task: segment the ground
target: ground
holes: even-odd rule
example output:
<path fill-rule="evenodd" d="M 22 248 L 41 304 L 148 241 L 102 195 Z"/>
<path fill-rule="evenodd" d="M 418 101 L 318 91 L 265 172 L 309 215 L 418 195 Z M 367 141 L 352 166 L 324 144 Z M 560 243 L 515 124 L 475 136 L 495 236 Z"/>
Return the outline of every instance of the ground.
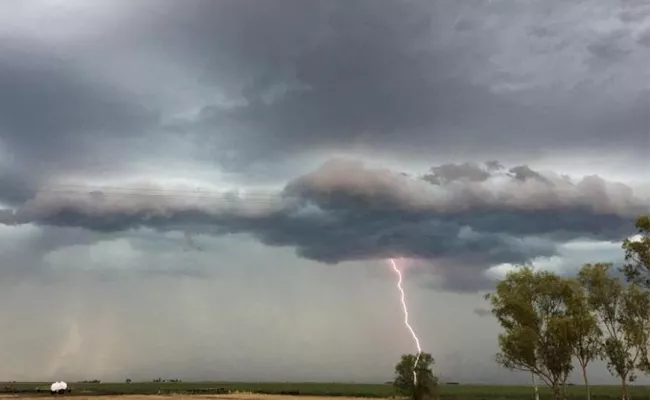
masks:
<path fill-rule="evenodd" d="M 158 395 L 120 395 L 112 396 L 108 395 L 84 396 L 75 396 L 75 400 L 80 398 L 91 400 L 180 400 L 184 398 L 190 397 L 194 400 L 204 399 L 219 400 L 358 400 L 358 398 L 350 397 L 301 396 L 288 396 L 276 395 L 254 394 L 243 394 L 211 395 L 186 395 L 180 394 Z M 0 395 L 0 399 L 37 400 L 42 400 L 50 397 L 49 393 L 47 396 L 41 395 Z M 62 399 L 68 396 L 58 396 L 54 399 Z"/>
<path fill-rule="evenodd" d="M 27 400 L 31 399 L 70 400 L 82 399 L 87 400 L 212 400 L 341 400 L 381 398 L 386 399 L 397 397 L 391 384 L 304 383 L 239 382 L 155 382 L 114 383 L 68 383 L 73 392 L 60 396 L 51 396 L 49 392 L 49 383 L 42 382 L 0 383 L 0 400 Z M 533 391 L 531 386 L 509 386 L 458 384 L 454 385 L 444 384 L 439 387 L 439 400 L 516 400 L 533 398 Z M 595 386 L 591 388 L 592 400 L 620 400 L 620 386 Z M 631 398 L 635 400 L 650 399 L 650 387 L 634 385 L 629 387 Z M 585 400 L 585 391 L 581 385 L 567 387 L 568 400 Z M 540 387 L 540 400 L 552 400 L 551 392 L 546 387 Z M 215 394 L 224 391 L 231 394 Z"/>

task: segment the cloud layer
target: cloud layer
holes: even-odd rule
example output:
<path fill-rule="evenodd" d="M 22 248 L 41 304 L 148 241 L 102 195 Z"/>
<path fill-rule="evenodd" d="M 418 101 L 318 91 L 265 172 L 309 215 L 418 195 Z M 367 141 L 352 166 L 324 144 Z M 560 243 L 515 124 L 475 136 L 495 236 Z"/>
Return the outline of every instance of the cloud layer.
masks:
<path fill-rule="evenodd" d="M 18 208 L 1 210 L 0 221 L 6 225 L 32 224 L 82 228 L 105 232 L 123 231 L 141 227 L 211 234 L 248 233 L 271 246 L 293 246 L 301 257 L 328 263 L 392 257 L 405 257 L 482 268 L 504 263 L 526 263 L 535 258 L 557 256 L 556 244 L 576 239 L 619 240 L 631 233 L 633 219 L 650 211 L 648 199 L 625 184 L 607 181 L 597 176 L 587 176 L 577 180 L 556 173 L 535 171 L 525 165 L 507 169 L 495 161 L 481 165 L 470 163 L 441 165 L 418 177 L 383 169 L 372 169 L 357 161 L 333 159 L 314 171 L 289 182 L 281 193 L 262 193 L 246 195 L 197 195 L 185 190 L 135 186 L 116 190 L 66 189 L 42 191 Z M 462 282 L 448 282 L 462 288 Z"/>
<path fill-rule="evenodd" d="M 584 2 L 511 5 L 501 1 L 457 3 L 418 1 L 360 0 L 352 4 L 339 0 L 309 4 L 288 0 L 279 0 L 272 6 L 260 6 L 255 0 L 229 1 L 191 0 L 191 4 L 167 0 L 131 2 L 120 0 L 89 7 L 77 4 L 59 8 L 45 4 L 7 8 L 0 37 L 3 61 L 0 65 L 2 141 L 13 155 L 15 174 L 43 181 L 49 173 L 85 169 L 97 174 L 131 168 L 144 162 L 191 160 L 245 175 L 265 175 L 293 156 L 341 151 L 377 154 L 423 160 L 454 154 L 458 159 L 529 159 L 557 155 L 598 153 L 605 147 L 609 155 L 644 160 L 648 139 L 648 87 L 638 83 L 650 81 L 647 68 L 648 5 L 638 2 L 593 6 Z"/>

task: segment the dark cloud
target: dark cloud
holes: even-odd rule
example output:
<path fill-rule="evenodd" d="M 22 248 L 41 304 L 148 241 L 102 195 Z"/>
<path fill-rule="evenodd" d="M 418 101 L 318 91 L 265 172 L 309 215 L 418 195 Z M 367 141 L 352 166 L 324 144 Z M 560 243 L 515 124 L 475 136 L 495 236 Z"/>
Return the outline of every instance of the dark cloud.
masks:
<path fill-rule="evenodd" d="M 637 39 L 638 42 L 646 47 L 650 47 L 650 27 L 643 32 L 641 33 Z"/>
<path fill-rule="evenodd" d="M 362 163 L 338 159 L 330 161 L 317 170 L 289 182 L 282 194 L 259 194 L 255 197 L 226 196 L 205 198 L 176 194 L 172 188 L 165 196 L 148 196 L 146 188 L 132 189 L 128 197 L 122 193 L 42 192 L 19 208 L 3 210 L 0 220 L 7 225 L 33 223 L 44 225 L 81 227 L 102 232 L 122 231 L 140 227 L 214 234 L 249 232 L 268 246 L 294 246 L 299 256 L 328 263 L 396 256 L 432 260 L 443 269 L 447 287 L 457 290 L 477 289 L 486 285 L 487 279 L 476 274 L 476 270 L 503 263 L 526 263 L 537 257 L 549 257 L 557 254 L 556 241 L 589 238 L 616 241 L 631 233 L 632 222 L 637 215 L 648 212 L 647 200 L 634 193 L 632 188 L 591 175 L 576 182 L 555 174 L 535 171 L 526 166 L 495 170 L 492 162 L 484 167 L 474 164 L 447 165 L 431 168 L 438 180 L 432 183 L 431 174 L 414 179 L 392 171 L 367 168 Z M 472 171 L 468 175 L 457 171 Z"/>
<path fill-rule="evenodd" d="M 625 44 L 621 42 L 627 37 L 627 31 L 622 30 L 612 32 L 587 46 L 588 51 L 596 58 L 608 61 L 621 62 L 622 58 L 629 54 L 631 50 L 625 48 Z"/>
<path fill-rule="evenodd" d="M 487 180 L 490 176 L 490 172 L 475 163 L 466 163 L 462 164 L 447 164 L 431 168 L 430 173 L 423 176 L 422 179 L 423 179 L 434 184 L 440 184 L 458 180 L 467 180 L 479 182 Z M 491 162 L 487 168 L 496 168 L 500 165 Z"/>
<path fill-rule="evenodd" d="M 478 308 L 478 307 L 473 310 L 474 314 L 478 315 L 480 317 L 486 317 L 492 315 L 491 311 L 487 309 L 483 308 Z"/>
<path fill-rule="evenodd" d="M 177 140 L 167 145 L 162 138 L 174 137 L 194 144 L 192 159 L 247 173 L 257 164 L 278 162 L 296 154 L 347 150 L 398 154 L 421 159 L 437 154 L 456 154 L 459 158 L 537 156 L 555 150 L 570 154 L 574 149 L 601 150 L 637 156 L 648 143 L 648 92 L 635 82 L 646 81 L 643 67 L 636 68 L 645 50 L 640 22 L 625 16 L 646 14 L 644 4 L 628 3 L 603 14 L 619 16 L 626 25 L 603 29 L 584 17 L 601 18 L 581 2 L 545 6 L 530 4 L 504 7 L 504 3 L 403 1 L 375 0 L 311 2 L 284 0 L 262 5 L 255 0 L 177 2 L 165 0 L 111 3 L 118 13 L 105 6 L 97 8 L 116 19 L 85 26 L 73 13 L 58 21 L 77 21 L 85 38 L 48 44 L 49 37 L 0 36 L 4 61 L 0 64 L 2 138 L 21 162 L 25 170 L 86 166 L 97 171 L 118 169 L 126 163 L 155 154 L 143 143 L 156 143 L 159 158 L 179 157 Z M 77 10 L 91 21 L 100 17 L 85 9 Z M 14 19 L 29 26 L 28 15 Z M 598 68 L 586 71 L 583 66 L 591 62 Z"/>
<path fill-rule="evenodd" d="M 43 49 L 40 45 L 28 41 L 19 43 L 20 47 L 8 46 L 6 41 L 0 41 L 1 58 L 0 65 L 0 129 L 2 142 L 12 157 L 12 170 L 19 170 L 19 179 L 24 180 L 36 175 L 41 177 L 41 181 L 56 170 L 89 166 L 96 169 L 118 166 L 125 151 L 120 146 L 126 138 L 145 134 L 157 124 L 157 116 L 140 103 L 140 99 L 119 88 L 110 86 L 98 80 L 71 60 L 64 60 L 54 52 Z"/>
<path fill-rule="evenodd" d="M 32 198 L 36 193 L 36 188 L 25 180 L 25 176 L 18 174 L 5 171 L 0 173 L 0 188 L 3 188 L 0 192 L 0 204 L 19 205 L 30 198 Z"/>
<path fill-rule="evenodd" d="M 129 26 L 96 35 L 104 40 L 102 48 L 82 49 L 73 58 L 105 60 L 120 67 L 113 80 L 138 86 L 145 104 L 175 103 L 177 97 L 191 98 L 182 110 L 162 107 L 172 114 L 159 130 L 177 135 L 185 134 L 203 149 L 202 159 L 219 161 L 232 170 L 248 170 L 252 162 L 272 162 L 309 151 L 348 150 L 394 152 L 424 159 L 427 155 L 455 153 L 462 158 L 518 155 L 533 156 L 554 149 L 568 154 L 574 149 L 600 149 L 637 155 L 648 142 L 647 91 L 634 82 L 644 81 L 645 71 L 637 62 L 643 58 L 643 33 L 632 24 L 601 29 L 596 21 L 602 16 L 580 2 L 548 5 L 471 2 L 462 3 L 376 0 L 309 2 L 282 0 L 262 5 L 255 0 L 174 2 L 162 0 L 137 2 L 126 17 Z M 112 107 L 114 114 L 82 113 L 88 121 L 141 124 L 142 110 Z M 645 5 L 628 3 L 602 15 L 644 15 Z M 171 64 L 184 75 L 165 76 L 165 86 L 148 77 L 163 73 L 161 65 Z M 164 91 L 169 87 L 182 80 L 179 90 Z"/>
<path fill-rule="evenodd" d="M 196 29 L 211 24 L 207 31 L 222 39 L 212 46 L 200 40 L 193 48 L 206 50 L 211 63 L 237 63 L 243 69 L 213 68 L 217 77 L 234 77 L 246 102 L 235 107 L 208 106 L 184 128 L 209 133 L 232 131 L 238 135 L 215 139 L 220 145 L 237 153 L 240 167 L 254 159 L 276 158 L 284 154 L 314 149 L 386 149 L 413 154 L 424 148 L 475 155 L 497 153 L 506 146 L 510 152 L 557 147 L 554 143 L 563 143 L 562 148 L 598 148 L 607 140 L 613 150 L 634 150 L 635 146 L 647 143 L 647 93 L 638 91 L 621 105 L 619 98 L 601 96 L 606 86 L 593 77 L 583 77 L 573 80 L 562 76 L 562 69 L 557 67 L 525 72 L 545 77 L 549 84 L 542 88 L 529 77 L 521 78 L 517 71 L 495 71 L 489 59 L 497 49 L 495 29 L 475 17 L 482 9 L 479 5 L 446 6 L 421 2 L 358 1 L 353 4 L 333 1 L 327 7 L 289 3 L 268 13 L 249 8 L 247 2 L 225 3 L 203 8 Z M 620 78 L 614 69 L 623 56 L 640 50 L 634 47 L 628 48 L 629 30 L 620 30 L 593 35 L 585 45 L 579 37 L 558 39 L 586 49 L 584 60 L 597 59 L 597 66 L 606 70 L 610 83 Z M 456 19 L 464 34 L 450 35 L 444 19 Z M 482 10 L 498 13 L 498 18 L 512 22 L 513 14 L 504 8 Z M 514 86 L 518 84 L 531 90 L 496 91 L 495 86 Z M 214 24 L 212 14 L 216 18 L 232 17 L 241 23 Z M 241 26 L 259 26 L 254 40 Z M 538 40 L 531 36 L 520 44 L 535 49 Z M 564 21 L 556 21 L 558 31 L 572 28 Z M 621 140 L 611 141 L 613 131 L 622 132 Z M 442 45 L 437 38 L 444 35 L 450 40 Z M 532 6 L 526 12 L 534 15 L 539 10 Z"/>

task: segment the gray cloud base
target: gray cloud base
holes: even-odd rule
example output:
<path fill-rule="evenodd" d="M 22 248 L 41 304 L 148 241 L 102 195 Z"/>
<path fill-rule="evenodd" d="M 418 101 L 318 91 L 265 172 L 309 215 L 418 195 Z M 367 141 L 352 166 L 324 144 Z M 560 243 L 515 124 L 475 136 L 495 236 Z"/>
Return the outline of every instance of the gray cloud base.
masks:
<path fill-rule="evenodd" d="M 226 76 L 240 85 L 242 103 L 233 106 L 207 105 L 199 115 L 181 125 L 183 130 L 203 132 L 202 139 L 233 151 L 235 168 L 243 168 L 253 160 L 271 160 L 313 149 L 379 149 L 412 156 L 433 150 L 466 155 L 516 153 L 534 154 L 536 149 L 601 149 L 607 142 L 609 150 L 638 154 L 637 146 L 648 145 L 648 92 L 634 82 L 642 81 L 647 73 L 630 66 L 647 48 L 633 41 L 637 24 L 602 32 L 584 21 L 585 7 L 581 2 L 547 7 L 534 5 L 504 7 L 504 3 L 393 2 L 377 1 L 337 2 L 307 6 L 288 1 L 276 10 L 255 11 L 229 2 L 189 11 L 219 42 L 197 40 L 189 46 L 188 30 L 181 35 L 188 49 L 205 50 L 206 62 L 215 68 L 205 74 L 210 82 Z M 219 19 L 231 16 L 259 28 L 258 35 L 242 32 L 240 25 L 212 23 L 217 14 Z M 238 135 L 207 137 L 209 132 L 236 131 Z M 484 18 L 486 14 L 496 19 L 490 23 Z M 240 60 L 236 69 L 228 64 Z M 628 12 L 642 12 L 632 6 Z M 527 38 L 515 41 L 505 37 Z"/>
<path fill-rule="evenodd" d="M 648 200 L 641 197 L 629 186 L 590 175 L 577 181 L 551 172 L 535 171 L 524 165 L 506 169 L 495 161 L 480 165 L 471 163 L 442 165 L 417 178 L 388 170 L 372 169 L 357 161 L 333 159 L 314 171 L 288 183 L 282 193 L 243 197 L 233 195 L 217 197 L 196 197 L 169 189 L 166 195 L 149 195 L 146 188 L 126 193 L 94 191 L 90 193 L 42 191 L 18 208 L 1 210 L 0 219 L 5 225 L 28 224 L 79 227 L 102 232 L 122 231 L 139 227 L 216 234 L 248 232 L 270 246 L 294 246 L 300 256 L 327 263 L 376 258 L 405 257 L 437 261 L 447 269 L 458 269 L 447 274 L 448 279 L 465 280 L 469 274 L 459 273 L 460 266 L 482 269 L 501 263 L 526 263 L 537 257 L 548 257 L 557 254 L 556 243 L 573 239 L 619 240 L 631 232 L 632 222 L 637 215 L 648 212 Z M 460 290 L 459 282 L 448 282 Z"/>

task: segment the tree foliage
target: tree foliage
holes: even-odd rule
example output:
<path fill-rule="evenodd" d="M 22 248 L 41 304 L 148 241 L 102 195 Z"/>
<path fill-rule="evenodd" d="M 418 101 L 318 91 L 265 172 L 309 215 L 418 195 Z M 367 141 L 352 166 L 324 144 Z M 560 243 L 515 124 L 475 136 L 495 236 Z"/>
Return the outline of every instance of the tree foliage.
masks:
<path fill-rule="evenodd" d="M 428 353 L 421 353 L 416 367 L 414 368 L 417 354 L 405 354 L 401 356 L 401 359 L 395 367 L 395 377 L 393 385 L 400 393 L 409 397 L 413 400 L 425 400 L 435 398 L 438 381 L 434 375 L 432 368 L 435 362 L 434 358 Z"/>
<path fill-rule="evenodd" d="M 485 296 L 492 303 L 492 311 L 505 331 L 499 335 L 500 352 L 497 356 L 497 362 L 508 369 L 530 372 L 538 376 L 551 387 L 556 397 L 560 397 L 560 391 L 573 367 L 572 362 L 573 349 L 572 344 L 572 325 L 566 299 L 572 295 L 573 286 L 567 281 L 549 272 L 534 272 L 529 266 L 507 274 L 505 279 L 497 283 L 496 292 Z"/>
<path fill-rule="evenodd" d="M 636 369 L 648 370 L 647 355 L 647 347 L 650 331 L 650 294 L 634 283 L 626 285 L 618 278 L 611 275 L 610 270 L 613 264 L 586 264 L 580 271 L 579 278 L 588 292 L 589 302 L 605 331 L 605 338 L 603 343 L 604 357 L 610 371 L 614 375 L 620 377 L 623 390 L 623 396 L 627 396 L 626 387 L 626 382 L 634 379 Z"/>
<path fill-rule="evenodd" d="M 635 226 L 640 239 L 636 240 L 630 239 L 626 239 L 623 244 L 623 248 L 625 252 L 625 259 L 626 263 L 623 267 L 623 271 L 629 282 L 633 282 L 647 289 L 650 289 L 650 216 L 643 216 L 637 219 Z"/>
<path fill-rule="evenodd" d="M 570 296 L 566 299 L 568 312 L 571 323 L 571 342 L 573 349 L 573 353 L 581 369 L 583 381 L 585 386 L 587 400 L 591 398 L 587 373 L 587 368 L 590 363 L 602 357 L 602 331 L 599 324 L 597 316 L 590 306 L 588 293 L 578 280 L 570 280 L 569 283 L 573 288 Z"/>
<path fill-rule="evenodd" d="M 650 361 L 648 351 L 650 343 L 650 217 L 642 216 L 636 222 L 637 236 L 624 241 L 625 264 L 621 269 L 626 278 L 627 282 L 614 275 L 611 263 L 584 264 L 575 278 L 561 277 L 553 273 L 536 271 L 529 267 L 523 267 L 510 273 L 496 285 L 496 292 L 486 295 L 492 306 L 492 312 L 504 330 L 499 336 L 500 351 L 497 355 L 497 362 L 508 369 L 527 371 L 540 378 L 551 387 L 556 399 L 566 397 L 565 386 L 574 357 L 582 371 L 588 400 L 590 396 L 587 372 L 587 366 L 597 358 L 605 361 L 611 374 L 620 378 L 622 400 L 628 399 L 627 383 L 634 380 L 637 370 L 650 374 Z"/>

